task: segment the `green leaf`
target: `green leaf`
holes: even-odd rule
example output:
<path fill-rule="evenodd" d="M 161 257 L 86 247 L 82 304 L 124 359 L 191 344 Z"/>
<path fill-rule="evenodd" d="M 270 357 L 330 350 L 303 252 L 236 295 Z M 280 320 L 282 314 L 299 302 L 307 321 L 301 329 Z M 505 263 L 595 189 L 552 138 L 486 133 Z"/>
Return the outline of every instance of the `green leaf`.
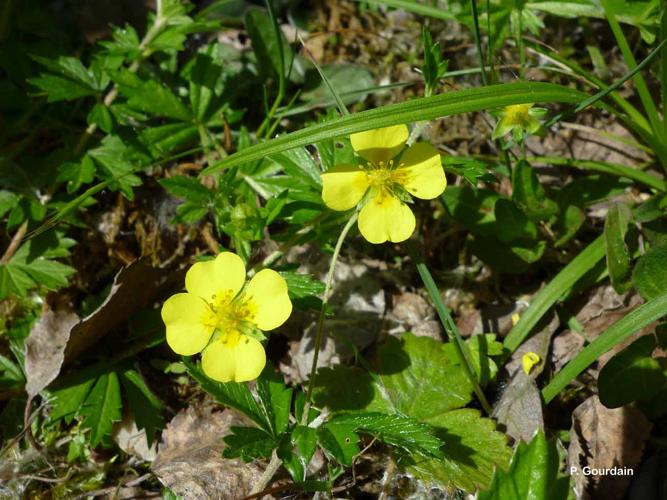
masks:
<path fill-rule="evenodd" d="M 508 470 L 506 471 L 500 469 L 495 472 L 490 488 L 486 491 L 481 491 L 478 495 L 478 500 L 501 500 L 512 498 L 550 500 L 565 500 L 569 498 L 569 479 L 560 473 L 561 463 L 556 444 L 546 439 L 544 433 L 540 431 L 535 436 L 530 443 L 520 442 L 515 451 Z"/>
<path fill-rule="evenodd" d="M 113 180 L 111 187 L 121 190 L 124 195 L 129 199 L 133 199 L 133 193 L 132 188 L 141 184 L 140 178 L 133 174 L 138 170 L 138 161 L 134 158 L 132 150 L 127 146 L 123 142 L 118 136 L 107 136 L 97 148 L 88 151 L 88 155 L 99 165 L 104 178 Z"/>
<path fill-rule="evenodd" d="M 110 372 L 101 375 L 86 398 L 80 409 L 80 414 L 84 419 L 81 427 L 90 430 L 89 441 L 91 447 L 95 447 L 107 436 L 111 434 L 114 421 L 121 421 L 121 398 L 120 387 L 117 376 L 115 372 Z"/>
<path fill-rule="evenodd" d="M 433 43 L 431 35 L 426 27 L 422 27 L 422 37 L 424 60 L 421 68 L 426 88 L 429 90 L 429 94 L 433 92 L 438 86 L 440 80 L 447 70 L 448 62 L 441 59 L 441 51 L 439 43 Z"/>
<path fill-rule="evenodd" d="M 45 235 L 40 238 L 31 239 L 21 246 L 6 264 L 0 264 L 0 300 L 10 295 L 25 296 L 30 289 L 38 286 L 42 286 L 51 291 L 67 285 L 69 276 L 76 271 L 71 267 L 50 259 L 54 257 L 60 257 L 68 255 L 67 246 L 69 240 Z"/>
<path fill-rule="evenodd" d="M 598 387 L 600 402 L 608 408 L 617 408 L 632 402 L 651 398 L 664 389 L 667 382 L 667 378 L 659 361 L 650 355 L 657 346 L 656 339 L 654 335 L 645 335 L 612 357 L 604 366 L 600 372 L 598 379 Z"/>
<path fill-rule="evenodd" d="M 54 59 L 35 57 L 38 62 L 49 69 L 52 73 L 42 73 L 39 77 L 28 79 L 30 83 L 47 92 L 49 102 L 55 102 L 65 100 L 71 100 L 95 94 L 102 91 L 108 83 L 108 79 L 105 78 L 99 81 L 92 72 L 84 66 L 78 58 L 61 56 Z"/>
<path fill-rule="evenodd" d="M 511 455 L 506 436 L 496 430 L 495 421 L 481 417 L 479 411 L 471 409 L 460 409 L 432 416 L 424 421 L 433 426 L 437 435 L 444 443 L 443 449 L 445 456 L 443 460 L 427 459 L 416 459 L 409 469 L 412 474 L 428 484 L 439 484 L 449 488 L 455 487 L 471 492 L 489 486 L 494 469 L 505 468 Z"/>
<path fill-rule="evenodd" d="M 290 178 L 291 182 L 302 183 L 313 188 L 319 192 L 321 188 L 321 179 L 320 181 L 321 170 L 314 160 L 310 153 L 304 148 L 297 148 L 290 150 L 275 154 L 269 158 L 281 166 L 284 171 Z"/>
<path fill-rule="evenodd" d="M 372 411 L 395 412 L 421 420 L 464 406 L 472 400 L 472 385 L 465 375 L 452 351 L 443 349 L 444 344 L 428 337 L 417 337 L 411 334 L 404 334 L 401 338 L 391 337 L 379 348 L 377 358 L 374 363 L 374 372 L 378 374 L 378 382 L 381 398 L 376 398 L 368 409 Z"/>
<path fill-rule="evenodd" d="M 94 180 L 96 171 L 95 165 L 90 156 L 85 155 L 80 162 L 65 162 L 58 167 L 58 172 L 57 181 L 67 182 L 67 193 L 73 193 L 79 189 L 82 185 L 90 183 Z"/>
<path fill-rule="evenodd" d="M 526 216 L 512 201 L 505 199 L 499 199 L 496 203 L 494 209 L 498 239 L 504 243 L 508 243 L 526 239 L 531 240 L 537 238 L 537 226 L 530 220 Z"/>
<path fill-rule="evenodd" d="M 0 217 L 4 216 L 8 212 L 14 208 L 19 202 L 19 196 L 15 193 L 11 191 L 5 190 L 0 190 Z"/>
<path fill-rule="evenodd" d="M 293 390 L 285 385 L 281 375 L 276 371 L 271 363 L 267 363 L 266 367 L 260 376 L 256 385 L 256 389 L 266 421 L 270 422 L 272 435 L 276 437 L 286 431 L 289 421 L 292 397 Z"/>
<path fill-rule="evenodd" d="M 436 449 L 434 437 L 444 442 L 442 459 L 420 457 L 419 453 L 409 458 L 410 471 L 426 481 L 449 487 L 456 487 L 471 491 L 488 484 L 494 467 L 505 465 L 510 455 L 505 436 L 495 430 L 494 421 L 480 417 L 479 412 L 460 408 L 469 403 L 472 395 L 472 386 L 449 346 L 428 338 L 405 334 L 399 339 L 391 337 L 379 349 L 372 374 L 356 368 L 338 367 L 332 370 L 320 370 L 315 381 L 314 398 L 317 405 L 326 406 L 333 411 L 348 413 L 335 417 L 334 421 L 349 423 L 348 418 L 353 420 L 360 411 L 411 418 L 413 422 L 395 427 L 415 431 L 405 434 L 405 442 L 392 441 L 404 450 L 414 450 L 423 445 L 434 454 Z M 431 434 L 424 428 L 419 432 L 413 424 L 419 426 L 426 424 L 433 430 Z M 499 346 L 489 342 L 490 352 L 498 352 Z M 429 446 L 421 440 L 429 438 Z M 387 421 L 390 428 L 396 421 Z"/>
<path fill-rule="evenodd" d="M 536 102 L 547 103 L 554 102 L 577 103 L 587 96 L 575 90 L 548 83 L 516 83 L 495 85 L 449 92 L 429 97 L 414 99 L 396 104 L 392 104 L 319 123 L 256 145 L 244 149 L 212 165 L 203 171 L 204 176 L 223 169 L 255 161 L 279 152 L 337 137 L 348 136 L 353 133 L 423 120 L 430 120 L 451 115 L 488 109 L 510 105 Z"/>
<path fill-rule="evenodd" d="M 292 431 L 290 436 L 289 443 L 284 443 L 278 450 L 278 456 L 283 460 L 283 464 L 287 469 L 295 481 L 300 482 L 305 480 L 308 469 L 308 465 L 316 449 L 317 443 L 317 429 L 301 425 L 296 425 Z"/>
<path fill-rule="evenodd" d="M 159 183 L 169 191 L 173 196 L 187 200 L 189 202 L 205 206 L 213 202 L 214 192 L 203 185 L 198 179 L 186 176 L 179 175 L 171 177 L 160 179 Z"/>
<path fill-rule="evenodd" d="M 7 357 L 0 355 L 0 390 L 6 390 L 16 388 L 23 386 L 25 379 L 21 368 Z"/>
<path fill-rule="evenodd" d="M 255 459 L 269 457 L 276 445 L 275 439 L 272 435 L 261 429 L 253 427 L 236 427 L 234 426 L 229 429 L 233 432 L 223 438 L 226 446 L 223 452 L 224 458 L 234 458 L 238 457 L 242 458 L 245 462 L 249 462 Z"/>
<path fill-rule="evenodd" d="M 516 165 L 513 175 L 512 185 L 513 189 L 512 197 L 516 204 L 524 211 L 528 218 L 534 221 L 545 220 L 550 218 L 558 212 L 558 208 L 555 202 L 547 197 L 545 192 L 539 181 L 535 172 L 528 162 L 521 160 Z"/>
<path fill-rule="evenodd" d="M 183 361 L 191 377 L 198 383 L 201 388 L 215 398 L 219 403 L 235 409 L 239 411 L 259 425 L 260 428 L 270 433 L 272 429 L 272 423 L 267 420 L 264 412 L 257 402 L 246 384 L 230 382 L 231 383 L 222 383 L 211 380 L 204 374 L 199 365 L 196 365 L 184 358 Z"/>
<path fill-rule="evenodd" d="M 441 448 L 444 444 L 436 435 L 436 430 L 430 426 L 412 418 L 396 414 L 370 413 L 365 412 L 338 416 L 330 420 L 330 425 L 351 426 L 357 431 L 374 436 L 382 442 L 399 448 L 411 454 L 418 454 L 429 457 L 440 458 L 445 457 Z"/>
<path fill-rule="evenodd" d="M 336 422 L 335 420 L 327 422 L 318 428 L 318 441 L 323 450 L 330 456 L 334 458 L 341 464 L 347 466 L 351 466 L 354 458 L 360 451 L 358 444 L 359 438 L 356 432 L 357 426 L 353 423 Z"/>
<path fill-rule="evenodd" d="M 88 115 L 87 120 L 89 124 L 94 124 L 98 126 L 103 131 L 107 133 L 111 133 L 113 128 L 113 118 L 109 109 L 109 108 L 102 103 L 96 103 L 95 105 Z"/>
<path fill-rule="evenodd" d="M 267 15 L 266 11 L 254 8 L 247 11 L 244 20 L 247 32 L 251 39 L 253 50 L 257 59 L 259 72 L 266 76 L 279 77 L 284 74 L 290 66 L 290 62 L 293 57 L 291 49 L 280 30 L 276 30 L 270 15 Z M 282 50 L 283 55 L 281 59 L 280 51 Z"/>
<path fill-rule="evenodd" d="M 631 256 L 625 241 L 626 234 L 628 230 L 628 225 L 632 216 L 630 209 L 625 205 L 621 203 L 615 203 L 610 207 L 605 221 L 604 230 L 606 253 L 606 260 L 612 285 L 617 293 L 624 293 L 630 286 L 630 266 Z"/>
<path fill-rule="evenodd" d="M 121 87 L 124 93 L 128 95 L 128 105 L 134 109 L 154 116 L 170 118 L 182 121 L 186 121 L 190 120 L 192 116 L 189 110 L 173 92 L 165 86 L 153 80 L 148 80 L 130 88 Z"/>
<path fill-rule="evenodd" d="M 49 390 L 53 399 L 50 400 L 51 410 L 49 417 L 53 422 L 62 419 L 69 425 L 78 414 L 80 409 L 87 397 L 100 374 L 98 369 L 90 367 L 82 370 L 76 371 L 59 378 L 57 382 L 57 386 Z"/>
<path fill-rule="evenodd" d="M 632 274 L 632 281 L 634 286 L 643 298 L 649 300 L 657 297 L 660 295 L 667 293 L 667 260 L 667 242 L 652 247 L 639 259 Z"/>
<path fill-rule="evenodd" d="M 373 87 L 374 83 L 373 77 L 368 70 L 357 65 L 343 63 L 345 64 L 333 64 L 323 65 L 320 69 L 322 73 L 332 87 L 340 97 L 343 104 L 348 105 L 358 101 L 362 101 L 366 96 L 368 92 L 366 89 Z M 337 104 L 333 99 L 326 83 L 318 76 L 319 83 L 315 88 L 303 91 L 300 95 L 300 99 L 313 105 L 326 106 L 333 106 Z"/>
<path fill-rule="evenodd" d="M 502 197 L 493 191 L 485 189 L 474 189 L 469 186 L 453 186 L 446 189 L 441 198 L 447 210 L 453 218 L 467 229 L 473 233 L 485 236 L 494 236 L 497 230 L 494 209 L 496 202 Z"/>
<path fill-rule="evenodd" d="M 128 404 L 136 422 L 137 428 L 145 430 L 148 444 L 150 447 L 155 437 L 156 432 L 162 430 L 164 426 L 164 420 L 162 416 L 163 406 L 161 402 L 153 392 L 149 388 L 139 373 L 133 369 L 126 369 L 120 373 L 122 383 L 125 389 Z"/>

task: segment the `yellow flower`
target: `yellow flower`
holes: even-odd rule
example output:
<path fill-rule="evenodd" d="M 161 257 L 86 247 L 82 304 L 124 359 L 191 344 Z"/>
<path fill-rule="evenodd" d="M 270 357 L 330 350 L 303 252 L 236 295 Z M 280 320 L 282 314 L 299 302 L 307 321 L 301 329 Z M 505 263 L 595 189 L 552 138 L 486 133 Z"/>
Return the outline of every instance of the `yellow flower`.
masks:
<path fill-rule="evenodd" d="M 524 134 L 537 134 L 541 129 L 541 122 L 538 120 L 546 115 L 547 110 L 543 108 L 533 108 L 533 104 L 521 104 L 517 105 L 511 105 L 504 108 L 500 114 L 500 118 L 495 127 L 492 135 L 493 139 L 497 139 L 511 132 L 515 142 L 520 142 L 523 138 Z"/>
<path fill-rule="evenodd" d="M 213 260 L 196 263 L 188 270 L 185 280 L 186 293 L 179 293 L 169 298 L 162 307 L 162 318 L 166 326 L 167 343 L 177 354 L 192 355 L 202 352 L 202 369 L 208 377 L 221 382 L 243 382 L 257 378 L 267 362 L 263 346 L 257 339 L 257 330 L 267 331 L 277 328 L 287 320 L 292 310 L 285 280 L 275 271 L 267 269 L 261 270 L 245 286 L 246 272 L 242 259 L 234 253 L 223 252 Z"/>
<path fill-rule="evenodd" d="M 536 366 L 538 366 L 541 362 L 541 357 L 537 353 L 533 352 L 526 352 L 522 357 L 522 364 L 525 375 L 530 375 Z"/>
<path fill-rule="evenodd" d="M 433 199 L 440 195 L 446 187 L 446 179 L 437 150 L 429 143 L 417 143 L 405 149 L 409 133 L 406 125 L 399 125 L 354 134 L 350 137 L 353 149 L 362 159 L 363 165 L 339 165 L 322 174 L 323 191 L 322 196 L 324 203 L 333 210 L 342 211 L 352 209 L 363 201 L 363 205 L 359 214 L 358 227 L 364 238 L 372 243 L 378 244 L 386 241 L 400 242 L 409 238 L 415 229 L 415 218 L 411 210 L 405 202 L 410 200 L 410 195 L 423 199 Z"/>

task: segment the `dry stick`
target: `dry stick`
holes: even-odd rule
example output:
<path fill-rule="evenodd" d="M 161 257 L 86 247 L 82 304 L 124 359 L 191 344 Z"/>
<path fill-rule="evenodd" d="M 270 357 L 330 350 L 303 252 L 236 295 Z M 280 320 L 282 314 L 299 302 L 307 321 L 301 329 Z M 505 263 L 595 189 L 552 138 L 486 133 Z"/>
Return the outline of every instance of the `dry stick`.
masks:
<path fill-rule="evenodd" d="M 21 225 L 13 237 L 9 245 L 4 253 L 0 259 L 0 264 L 7 264 L 18 248 L 22 240 L 25 235 L 27 230 L 28 222 L 26 221 L 21 224 Z"/>
<path fill-rule="evenodd" d="M 253 487 L 250 493 L 251 498 L 255 494 L 262 492 L 270 482 L 275 474 L 282 465 L 282 461 L 277 455 L 276 451 L 274 450 L 271 457 L 270 461 L 266 469 L 262 475 Z"/>
<path fill-rule="evenodd" d="M 37 441 L 34 436 L 32 432 L 31 412 L 32 408 L 33 397 L 30 396 L 29 395 L 25 405 L 23 422 L 25 434 L 31 444 L 35 449 L 37 451 L 41 453 L 43 451 L 43 447 Z"/>

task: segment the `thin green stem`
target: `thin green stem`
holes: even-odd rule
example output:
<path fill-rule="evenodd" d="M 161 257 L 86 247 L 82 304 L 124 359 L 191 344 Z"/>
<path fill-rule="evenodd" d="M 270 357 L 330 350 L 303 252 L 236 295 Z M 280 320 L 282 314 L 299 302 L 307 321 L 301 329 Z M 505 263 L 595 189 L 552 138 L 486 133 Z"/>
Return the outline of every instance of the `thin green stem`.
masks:
<path fill-rule="evenodd" d="M 649 325 L 667 314 L 667 294 L 663 294 L 647 302 L 612 325 L 590 344 L 585 348 L 560 371 L 542 391 L 543 400 L 548 403 L 552 400 L 575 378 L 602 355 L 629 337 L 637 331 Z"/>
<path fill-rule="evenodd" d="M 274 101 L 265 118 L 258 129 L 256 135 L 259 139 L 269 126 L 281 103 L 285 96 L 286 79 L 285 70 L 285 62 L 284 58 L 282 33 L 278 24 L 273 7 L 272 0 L 266 0 L 266 2 L 270 18 L 273 24 L 278 50 L 280 69 L 278 73 L 278 93 Z M 268 132 L 266 138 L 268 138 Z"/>
<path fill-rule="evenodd" d="M 408 240 L 407 245 L 408 251 L 414 262 L 429 295 L 434 305 L 449 340 L 453 345 L 460 364 L 466 376 L 471 383 L 474 391 L 482 407 L 486 413 L 490 415 L 492 410 L 482 390 L 468 350 L 468 346 L 462 338 L 458 329 L 449 311 L 442 300 L 439 290 L 433 279 L 431 274 L 421 255 L 417 252 L 412 243 Z"/>
<path fill-rule="evenodd" d="M 307 418 L 309 411 L 314 383 L 314 379 L 316 375 L 318 359 L 324 335 L 324 324 L 326 308 L 333 283 L 335 268 L 343 243 L 348 233 L 356 221 L 359 213 L 355 211 L 342 229 L 335 246 L 326 278 L 325 285 L 325 289 L 323 293 L 321 306 L 316 329 L 314 352 L 306 396 L 306 406 L 303 413 L 307 424 Z"/>
<path fill-rule="evenodd" d="M 609 24 L 629 70 L 633 70 L 637 67 L 637 63 L 632 52 L 611 4 L 608 0 L 600 0 Z M 664 140 L 665 136 L 655 103 L 652 98 L 646 82 L 641 73 L 637 73 L 634 82 L 642 104 L 647 114 L 653 130 L 656 135 Z"/>
<path fill-rule="evenodd" d="M 481 34 L 479 24 L 479 17 L 476 0 L 470 0 L 471 7 L 472 11 L 473 25 L 473 33 L 477 51 L 480 62 L 481 74 L 483 85 L 488 85 L 488 80 L 485 68 L 486 65 L 484 51 L 483 53 L 481 42 Z"/>

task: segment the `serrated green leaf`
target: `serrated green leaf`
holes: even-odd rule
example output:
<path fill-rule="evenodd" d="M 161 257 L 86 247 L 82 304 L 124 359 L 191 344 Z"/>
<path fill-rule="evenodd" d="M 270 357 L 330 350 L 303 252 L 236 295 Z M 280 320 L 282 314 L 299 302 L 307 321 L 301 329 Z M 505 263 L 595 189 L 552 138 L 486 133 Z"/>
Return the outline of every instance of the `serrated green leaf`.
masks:
<path fill-rule="evenodd" d="M 203 185 L 198 179 L 180 175 L 167 178 L 160 179 L 159 183 L 169 191 L 174 196 L 199 205 L 205 205 L 212 203 L 215 193 Z"/>
<path fill-rule="evenodd" d="M 54 59 L 36 57 L 34 58 L 53 73 L 42 73 L 39 77 L 28 79 L 30 83 L 47 92 L 49 102 L 55 102 L 63 100 L 71 100 L 95 94 L 102 91 L 108 81 L 98 81 L 92 72 L 85 67 L 78 58 L 62 56 Z"/>
<path fill-rule="evenodd" d="M 608 408 L 617 408 L 632 402 L 652 398 L 667 386 L 667 377 L 660 362 L 650 355 L 657 346 L 656 339 L 654 335 L 645 335 L 612 357 L 604 366 L 600 372 L 598 379 L 598 387 L 600 402 Z"/>
<path fill-rule="evenodd" d="M 343 465 L 347 466 L 351 466 L 354 458 L 360 451 L 358 446 L 359 438 L 356 432 L 356 425 L 353 423 L 348 423 L 329 421 L 318 428 L 318 441 L 323 450 Z"/>
<path fill-rule="evenodd" d="M 283 464 L 295 481 L 300 482 L 305 481 L 308 470 L 308 465 L 316 449 L 317 443 L 317 429 L 301 425 L 296 425 L 290 434 L 289 439 L 283 441 L 277 451 L 278 456 L 283 460 Z"/>
<path fill-rule="evenodd" d="M 223 452 L 224 458 L 233 458 L 240 457 L 246 462 L 261 458 L 265 458 L 270 456 L 276 444 L 275 438 L 268 433 L 261 429 L 252 427 L 236 427 L 234 426 L 229 429 L 233 432 L 223 438 L 226 446 Z"/>
<path fill-rule="evenodd" d="M 79 162 L 67 162 L 60 165 L 58 169 L 58 174 L 57 181 L 67 182 L 67 189 L 68 193 L 72 193 L 78 190 L 82 185 L 87 184 L 93 181 L 95 176 L 96 170 L 95 165 L 91 158 L 87 155 Z"/>
<path fill-rule="evenodd" d="M 293 390 L 285 385 L 281 375 L 276 371 L 271 363 L 268 363 L 257 381 L 256 390 L 260 400 L 261 406 L 264 412 L 266 421 L 271 423 L 271 432 L 276 437 L 285 432 L 288 426 L 290 413 Z"/>
<path fill-rule="evenodd" d="M 64 264 L 50 259 L 50 258 L 68 255 L 66 248 L 67 242 L 57 238 L 50 242 L 47 237 L 31 239 L 21 246 L 6 264 L 0 264 L 0 300 L 12 294 L 24 297 L 29 289 L 39 286 L 52 290 L 67 285 L 69 276 L 74 273 L 74 269 Z"/>
<path fill-rule="evenodd" d="M 290 62 L 293 56 L 291 49 L 280 30 L 276 31 L 274 24 L 270 16 L 265 11 L 254 8 L 247 11 L 244 20 L 247 32 L 251 39 L 253 50 L 258 62 L 258 69 L 262 75 L 277 77 L 285 72 L 290 65 Z M 280 53 L 281 49 L 283 56 L 281 61 Z"/>
<path fill-rule="evenodd" d="M 218 402 L 235 409 L 241 412 L 257 424 L 262 429 L 270 433 L 272 428 L 271 422 L 267 421 L 265 414 L 253 396 L 247 385 L 243 383 L 222 383 L 211 380 L 203 373 L 200 366 L 195 364 L 184 358 L 183 361 L 191 377 L 196 380 L 201 388 L 215 398 Z"/>
<path fill-rule="evenodd" d="M 121 406 L 122 408 L 120 387 L 118 378 L 115 372 L 110 372 L 101 375 L 98 379 L 83 403 L 80 409 L 80 413 L 83 418 L 82 427 L 90 430 L 89 441 L 91 447 L 95 447 L 107 436 L 111 434 L 114 422 L 121 420 Z"/>
<path fill-rule="evenodd" d="M 657 297 L 667 292 L 667 260 L 667 243 L 663 243 L 652 247 L 638 260 L 632 275 L 632 283 L 637 290 L 644 299 L 649 300 Z"/>
<path fill-rule="evenodd" d="M 15 193 L 11 191 L 5 190 L 0 190 L 0 217 L 4 216 L 4 215 L 15 207 L 19 201 L 19 196 Z"/>
<path fill-rule="evenodd" d="M 411 454 L 418 454 L 435 458 L 444 458 L 442 449 L 443 443 L 436 435 L 436 430 L 430 426 L 418 421 L 413 418 L 397 414 L 369 413 L 363 412 L 338 416 L 330 420 L 330 424 L 337 425 L 351 425 L 358 431 L 371 435 L 388 444 L 402 449 Z"/>
<path fill-rule="evenodd" d="M 440 414 L 426 419 L 425 422 L 433 426 L 437 435 L 444 443 L 443 449 L 445 456 L 443 460 L 426 459 L 420 460 L 413 456 L 414 463 L 408 468 L 415 476 L 427 483 L 443 485 L 450 488 L 454 486 L 469 492 L 485 487 L 490 483 L 493 472 L 496 468 L 505 468 L 511 455 L 506 436 L 496 430 L 496 425 L 493 420 L 481 417 L 479 411 L 471 409 L 459 409 Z"/>
<path fill-rule="evenodd" d="M 138 429 L 143 429 L 146 433 L 146 438 L 150 447 L 155 437 L 156 432 L 161 430 L 164 426 L 164 420 L 162 416 L 163 407 L 162 403 L 146 384 L 140 374 L 133 369 L 126 369 L 120 373 L 122 383 L 126 393 L 128 404 L 136 423 Z"/>
<path fill-rule="evenodd" d="M 632 216 L 630 209 L 625 205 L 621 203 L 615 203 L 610 207 L 605 221 L 604 230 L 607 266 L 612 284 L 617 293 L 623 293 L 630 287 L 630 264 L 631 258 L 630 253 L 625 241 L 626 234 L 628 230 L 628 225 Z"/>
<path fill-rule="evenodd" d="M 549 500 L 565 500 L 570 497 L 569 486 L 569 479 L 560 473 L 561 463 L 556 444 L 546 440 L 544 433 L 539 431 L 529 444 L 522 442 L 517 446 L 507 471 L 500 469 L 495 472 L 490 488 L 486 491 L 481 491 L 478 495 L 478 500 L 504 500 L 510 498 Z"/>

